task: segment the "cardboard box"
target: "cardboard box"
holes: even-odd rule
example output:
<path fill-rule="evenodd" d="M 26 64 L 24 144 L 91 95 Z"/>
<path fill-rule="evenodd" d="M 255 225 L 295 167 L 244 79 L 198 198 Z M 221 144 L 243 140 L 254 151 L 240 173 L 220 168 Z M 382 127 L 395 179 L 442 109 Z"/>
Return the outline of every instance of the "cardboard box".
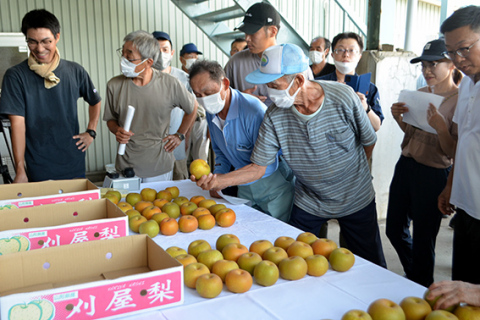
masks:
<path fill-rule="evenodd" d="M 56 180 L 30 183 L 14 184 L 0 185 L 0 209 L 24 208 L 41 205 L 68 202 L 91 200 L 100 199 L 100 190 L 92 183 L 86 179 L 75 179 L 71 180 Z"/>
<path fill-rule="evenodd" d="M 76 320 L 114 318 L 147 310 L 163 308 L 182 304 L 184 299 L 183 284 L 183 265 L 168 255 L 165 251 L 146 235 L 136 235 L 102 241 L 94 241 L 0 256 L 0 317 L 5 320 L 68 319 Z"/>
<path fill-rule="evenodd" d="M 113 203 L 106 199 L 88 201 L 65 203 L 32 207 L 21 210 L 0 210 L 0 255 L 49 247 L 88 241 L 110 239 L 128 235 L 128 217 Z"/>

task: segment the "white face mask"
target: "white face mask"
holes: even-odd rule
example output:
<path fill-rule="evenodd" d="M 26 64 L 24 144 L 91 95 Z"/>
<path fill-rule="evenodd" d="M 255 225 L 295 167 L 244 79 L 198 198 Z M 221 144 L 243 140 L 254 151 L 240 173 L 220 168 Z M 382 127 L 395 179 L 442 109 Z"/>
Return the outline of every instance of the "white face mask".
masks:
<path fill-rule="evenodd" d="M 336 68 L 340 73 L 344 74 L 348 74 L 353 71 L 354 71 L 357 66 L 358 62 L 343 62 L 335 60 L 334 59 L 334 63 Z"/>
<path fill-rule="evenodd" d="M 267 87 L 267 91 L 270 99 L 274 102 L 277 107 L 282 108 L 290 108 L 294 103 L 295 98 L 301 88 L 297 88 L 299 89 L 292 95 L 289 94 L 289 91 L 293 84 L 295 80 L 295 77 L 290 84 L 287 89 L 283 90 L 274 89 L 269 87 Z"/>
<path fill-rule="evenodd" d="M 198 59 L 193 58 L 191 59 L 185 59 L 186 62 L 185 67 L 187 70 L 191 70 L 190 69 L 192 66 L 197 60 Z"/>
<path fill-rule="evenodd" d="M 225 99 L 221 99 L 221 93 L 223 87 L 223 83 L 220 90 L 220 91 L 214 94 L 205 97 L 197 98 L 199 97 L 196 98 L 199 104 L 202 105 L 209 114 L 215 115 L 222 111 L 225 105 Z"/>
<path fill-rule="evenodd" d="M 166 68 L 170 66 L 171 61 L 172 57 L 171 54 L 163 52 L 161 52 L 154 66 L 153 67 L 161 71 L 165 70 Z"/>
<path fill-rule="evenodd" d="M 121 71 L 124 76 L 130 78 L 135 78 L 139 76 L 145 69 L 145 68 L 139 72 L 135 72 L 136 67 L 146 61 L 147 59 L 144 60 L 138 64 L 137 65 L 129 61 L 124 57 L 122 57 L 121 60 Z"/>
<path fill-rule="evenodd" d="M 324 52 L 320 52 L 315 50 L 311 50 L 313 51 L 309 51 L 309 58 L 312 62 L 314 64 L 320 64 L 324 59 Z"/>

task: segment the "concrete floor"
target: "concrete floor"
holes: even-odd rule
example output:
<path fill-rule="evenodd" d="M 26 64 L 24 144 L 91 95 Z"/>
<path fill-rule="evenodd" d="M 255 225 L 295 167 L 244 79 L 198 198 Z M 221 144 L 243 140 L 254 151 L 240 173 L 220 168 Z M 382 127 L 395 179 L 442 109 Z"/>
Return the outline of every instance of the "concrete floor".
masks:
<path fill-rule="evenodd" d="M 453 235 L 453 229 L 448 226 L 451 217 L 443 219 L 442 220 L 441 228 L 437 237 L 436 248 L 436 262 L 434 276 L 435 282 L 446 280 L 451 280 L 452 251 Z M 385 220 L 380 220 L 379 225 L 382 243 L 387 264 L 389 270 L 403 276 L 404 274 L 403 268 L 396 252 L 385 234 Z M 338 222 L 334 220 L 329 221 L 328 238 L 333 239 L 338 245 L 339 226 Z"/>

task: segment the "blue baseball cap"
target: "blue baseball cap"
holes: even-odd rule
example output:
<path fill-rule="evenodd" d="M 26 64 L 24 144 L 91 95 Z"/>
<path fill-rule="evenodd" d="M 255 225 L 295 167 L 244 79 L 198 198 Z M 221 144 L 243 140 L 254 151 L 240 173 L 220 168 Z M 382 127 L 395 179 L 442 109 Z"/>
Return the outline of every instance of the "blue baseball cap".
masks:
<path fill-rule="evenodd" d="M 197 46 L 193 43 L 188 43 L 184 45 L 183 46 L 180 52 L 180 56 L 182 56 L 185 54 L 189 53 L 193 53 L 202 54 L 202 52 L 198 51 Z"/>
<path fill-rule="evenodd" d="M 265 50 L 262 55 L 260 68 L 254 71 L 246 76 L 246 81 L 253 84 L 263 84 L 271 82 L 287 74 L 294 74 L 303 72 L 309 68 L 309 60 L 308 58 L 300 47 L 294 44 L 283 44 L 270 47 Z"/>
<path fill-rule="evenodd" d="M 151 34 L 158 40 L 166 40 L 171 41 L 171 39 L 168 33 L 161 31 L 155 31 Z"/>

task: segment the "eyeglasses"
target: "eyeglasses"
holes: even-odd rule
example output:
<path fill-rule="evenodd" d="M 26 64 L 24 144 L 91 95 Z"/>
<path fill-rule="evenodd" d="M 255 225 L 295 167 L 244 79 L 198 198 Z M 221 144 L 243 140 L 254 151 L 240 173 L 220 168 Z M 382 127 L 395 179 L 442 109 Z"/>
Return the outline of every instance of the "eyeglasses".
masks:
<path fill-rule="evenodd" d="M 116 51 L 118 55 L 120 58 L 124 57 L 124 55 L 123 48 L 118 48 Z M 143 60 L 142 58 L 138 58 L 136 59 L 126 59 L 130 62 L 133 62 L 139 60 Z"/>
<path fill-rule="evenodd" d="M 442 61 L 436 61 L 434 62 L 422 62 L 420 66 L 421 67 L 421 71 L 423 72 L 428 69 L 432 72 L 435 71 L 436 68 L 439 63 L 444 62 Z"/>
<path fill-rule="evenodd" d="M 336 49 L 332 51 L 337 55 L 342 55 L 346 53 L 348 53 L 348 55 L 355 55 L 359 53 L 359 50 L 355 49 Z"/>
<path fill-rule="evenodd" d="M 52 46 L 53 40 L 51 39 L 44 39 L 39 42 L 33 39 L 26 39 L 26 41 L 27 45 L 30 49 L 35 48 L 40 44 L 45 48 L 50 46 L 51 44 Z"/>
<path fill-rule="evenodd" d="M 470 50 L 480 39 L 479 37 L 473 44 L 468 47 L 463 47 L 458 49 L 454 51 L 448 51 L 444 52 L 444 54 L 448 54 L 448 57 L 449 55 L 451 59 L 454 59 L 456 54 L 457 55 L 463 58 L 465 58 L 469 56 Z"/>

